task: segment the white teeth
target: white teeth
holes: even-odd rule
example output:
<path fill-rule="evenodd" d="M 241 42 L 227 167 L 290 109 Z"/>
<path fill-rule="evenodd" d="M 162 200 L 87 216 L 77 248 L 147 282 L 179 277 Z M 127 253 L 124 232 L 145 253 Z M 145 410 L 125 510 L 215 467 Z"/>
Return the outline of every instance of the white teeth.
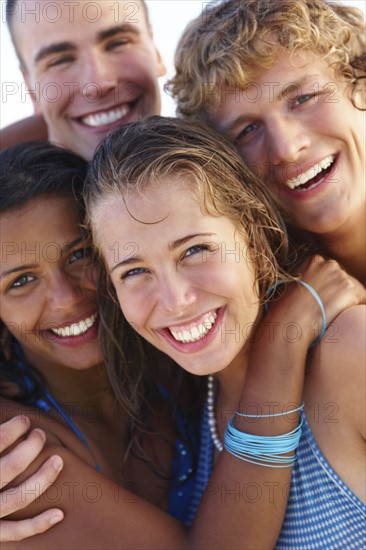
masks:
<path fill-rule="evenodd" d="M 174 328 L 168 327 L 175 340 L 185 343 L 197 341 L 201 339 L 207 334 L 214 324 L 217 317 L 217 313 L 213 312 L 205 315 L 201 322 L 197 323 L 196 325 L 192 325 L 188 327 L 176 327 Z"/>
<path fill-rule="evenodd" d="M 72 323 L 71 325 L 60 328 L 51 328 L 52 332 L 61 337 L 79 336 L 81 334 L 85 333 L 88 329 L 92 327 L 96 320 L 98 314 L 93 314 L 93 315 L 77 323 Z"/>
<path fill-rule="evenodd" d="M 335 156 L 331 155 L 321 161 L 310 168 L 310 169 L 294 178 L 287 180 L 285 183 L 289 188 L 294 189 L 297 187 L 306 183 L 311 179 L 315 177 L 323 170 L 327 169 L 335 161 Z"/>
<path fill-rule="evenodd" d="M 117 121 L 127 115 L 130 109 L 129 106 L 125 106 L 125 107 L 104 112 L 103 113 L 91 114 L 85 117 L 81 118 L 81 121 L 85 124 L 92 127 L 97 127 L 107 125 Z"/>

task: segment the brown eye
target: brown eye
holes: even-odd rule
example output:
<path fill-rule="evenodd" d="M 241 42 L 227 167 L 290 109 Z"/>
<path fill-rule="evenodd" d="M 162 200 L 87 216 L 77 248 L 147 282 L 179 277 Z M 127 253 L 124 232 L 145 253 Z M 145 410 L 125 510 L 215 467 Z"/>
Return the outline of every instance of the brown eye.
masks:
<path fill-rule="evenodd" d="M 79 249 L 74 250 L 70 255 L 69 260 L 70 263 L 73 263 L 79 260 L 82 260 L 92 258 L 93 254 L 93 250 L 91 246 L 87 246 L 89 247 L 83 247 Z"/>
<path fill-rule="evenodd" d="M 10 286 L 10 288 L 21 288 L 34 281 L 35 279 L 35 277 L 31 275 L 24 274 L 17 278 Z"/>

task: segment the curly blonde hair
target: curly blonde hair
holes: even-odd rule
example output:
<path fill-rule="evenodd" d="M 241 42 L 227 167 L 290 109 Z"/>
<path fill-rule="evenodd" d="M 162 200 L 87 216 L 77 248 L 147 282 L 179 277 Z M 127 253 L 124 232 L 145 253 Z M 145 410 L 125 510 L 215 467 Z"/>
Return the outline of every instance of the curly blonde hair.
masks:
<path fill-rule="evenodd" d="M 177 101 L 178 113 L 186 117 L 206 120 L 205 114 L 220 101 L 219 90 L 225 87 L 239 87 L 243 90 L 260 73 L 274 64 L 281 48 L 291 56 L 300 51 L 308 51 L 328 61 L 337 76 L 341 76 L 351 81 L 354 89 L 366 73 L 366 56 L 365 49 L 366 39 L 364 18 L 360 10 L 324 0 L 228 0 L 220 3 L 210 4 L 206 11 L 188 25 L 178 45 L 175 58 L 176 75 L 166 84 L 166 89 Z"/>

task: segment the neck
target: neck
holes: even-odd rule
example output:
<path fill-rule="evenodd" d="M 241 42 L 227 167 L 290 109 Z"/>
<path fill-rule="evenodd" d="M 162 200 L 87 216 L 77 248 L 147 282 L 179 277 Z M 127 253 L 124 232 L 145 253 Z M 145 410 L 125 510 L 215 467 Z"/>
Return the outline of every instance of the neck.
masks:
<path fill-rule="evenodd" d="M 352 220 L 346 223 L 336 231 L 322 234 L 314 234 L 290 226 L 290 233 L 291 237 L 297 245 L 305 243 L 308 250 L 321 254 L 327 257 L 332 258 L 339 262 L 348 273 L 359 280 L 362 284 L 366 285 L 366 218 L 364 212 L 364 205 L 361 206 L 359 215 L 355 215 Z"/>
<path fill-rule="evenodd" d="M 333 233 L 329 235 L 321 235 L 319 240 L 322 248 L 326 254 L 338 261 L 349 274 L 356 278 L 366 286 L 366 218 L 364 215 L 359 219 L 355 220 L 351 227 L 344 228 L 336 233 L 338 234 Z"/>
<path fill-rule="evenodd" d="M 112 402 L 114 398 L 112 392 L 104 365 L 99 365 L 87 369 L 81 370 L 54 367 L 51 372 L 45 373 L 43 369 L 40 369 L 45 378 L 47 388 L 57 402 L 61 405 L 67 403 L 70 411 L 71 408 L 76 415 L 80 411 L 99 409 L 98 410 L 108 410 L 105 405 Z"/>

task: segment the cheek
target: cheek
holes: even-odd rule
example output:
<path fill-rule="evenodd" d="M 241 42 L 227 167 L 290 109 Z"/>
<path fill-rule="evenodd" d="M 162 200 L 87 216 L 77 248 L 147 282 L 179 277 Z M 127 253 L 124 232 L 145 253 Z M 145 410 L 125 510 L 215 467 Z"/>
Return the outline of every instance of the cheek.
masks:
<path fill-rule="evenodd" d="M 16 328 L 19 324 L 20 325 L 23 321 L 30 325 L 30 315 L 31 313 L 31 318 L 34 317 L 33 312 L 35 308 L 35 304 L 32 304 L 32 300 L 26 297 L 22 297 L 18 296 L 17 298 L 10 298 L 2 299 L 0 302 L 1 319 L 3 323 L 7 326 L 10 332 L 13 332 L 12 327 Z"/>
<path fill-rule="evenodd" d="M 71 103 L 74 97 L 77 93 L 77 87 L 73 92 L 71 87 L 66 89 L 63 81 L 57 77 L 51 78 L 47 76 L 41 77 L 39 84 L 39 95 L 38 100 L 35 104 L 35 110 L 46 113 L 49 116 L 55 115 L 60 113 L 64 107 Z"/>
<path fill-rule="evenodd" d="M 249 271 L 246 262 L 243 263 L 242 252 L 241 248 L 233 243 L 232 247 L 229 245 L 220 251 L 220 255 L 208 261 L 206 265 L 197 270 L 195 278 L 196 285 L 199 289 L 216 294 L 227 296 L 234 294 L 238 294 L 243 285 L 249 278 Z"/>
<path fill-rule="evenodd" d="M 130 76 L 136 83 L 148 88 L 156 89 L 156 84 L 157 70 L 156 61 L 152 54 L 148 51 L 145 52 L 137 53 L 129 58 L 127 65 L 130 69 Z"/>
<path fill-rule="evenodd" d="M 14 307 L 10 311 L 6 308 L 2 308 L 2 321 L 5 325 L 7 329 L 14 337 L 17 340 L 23 345 L 32 342 L 33 344 L 39 340 L 39 336 L 37 336 L 37 319 L 32 315 L 30 316 L 24 309 L 22 312 L 18 311 Z M 28 310 L 32 312 L 32 309 Z"/>

